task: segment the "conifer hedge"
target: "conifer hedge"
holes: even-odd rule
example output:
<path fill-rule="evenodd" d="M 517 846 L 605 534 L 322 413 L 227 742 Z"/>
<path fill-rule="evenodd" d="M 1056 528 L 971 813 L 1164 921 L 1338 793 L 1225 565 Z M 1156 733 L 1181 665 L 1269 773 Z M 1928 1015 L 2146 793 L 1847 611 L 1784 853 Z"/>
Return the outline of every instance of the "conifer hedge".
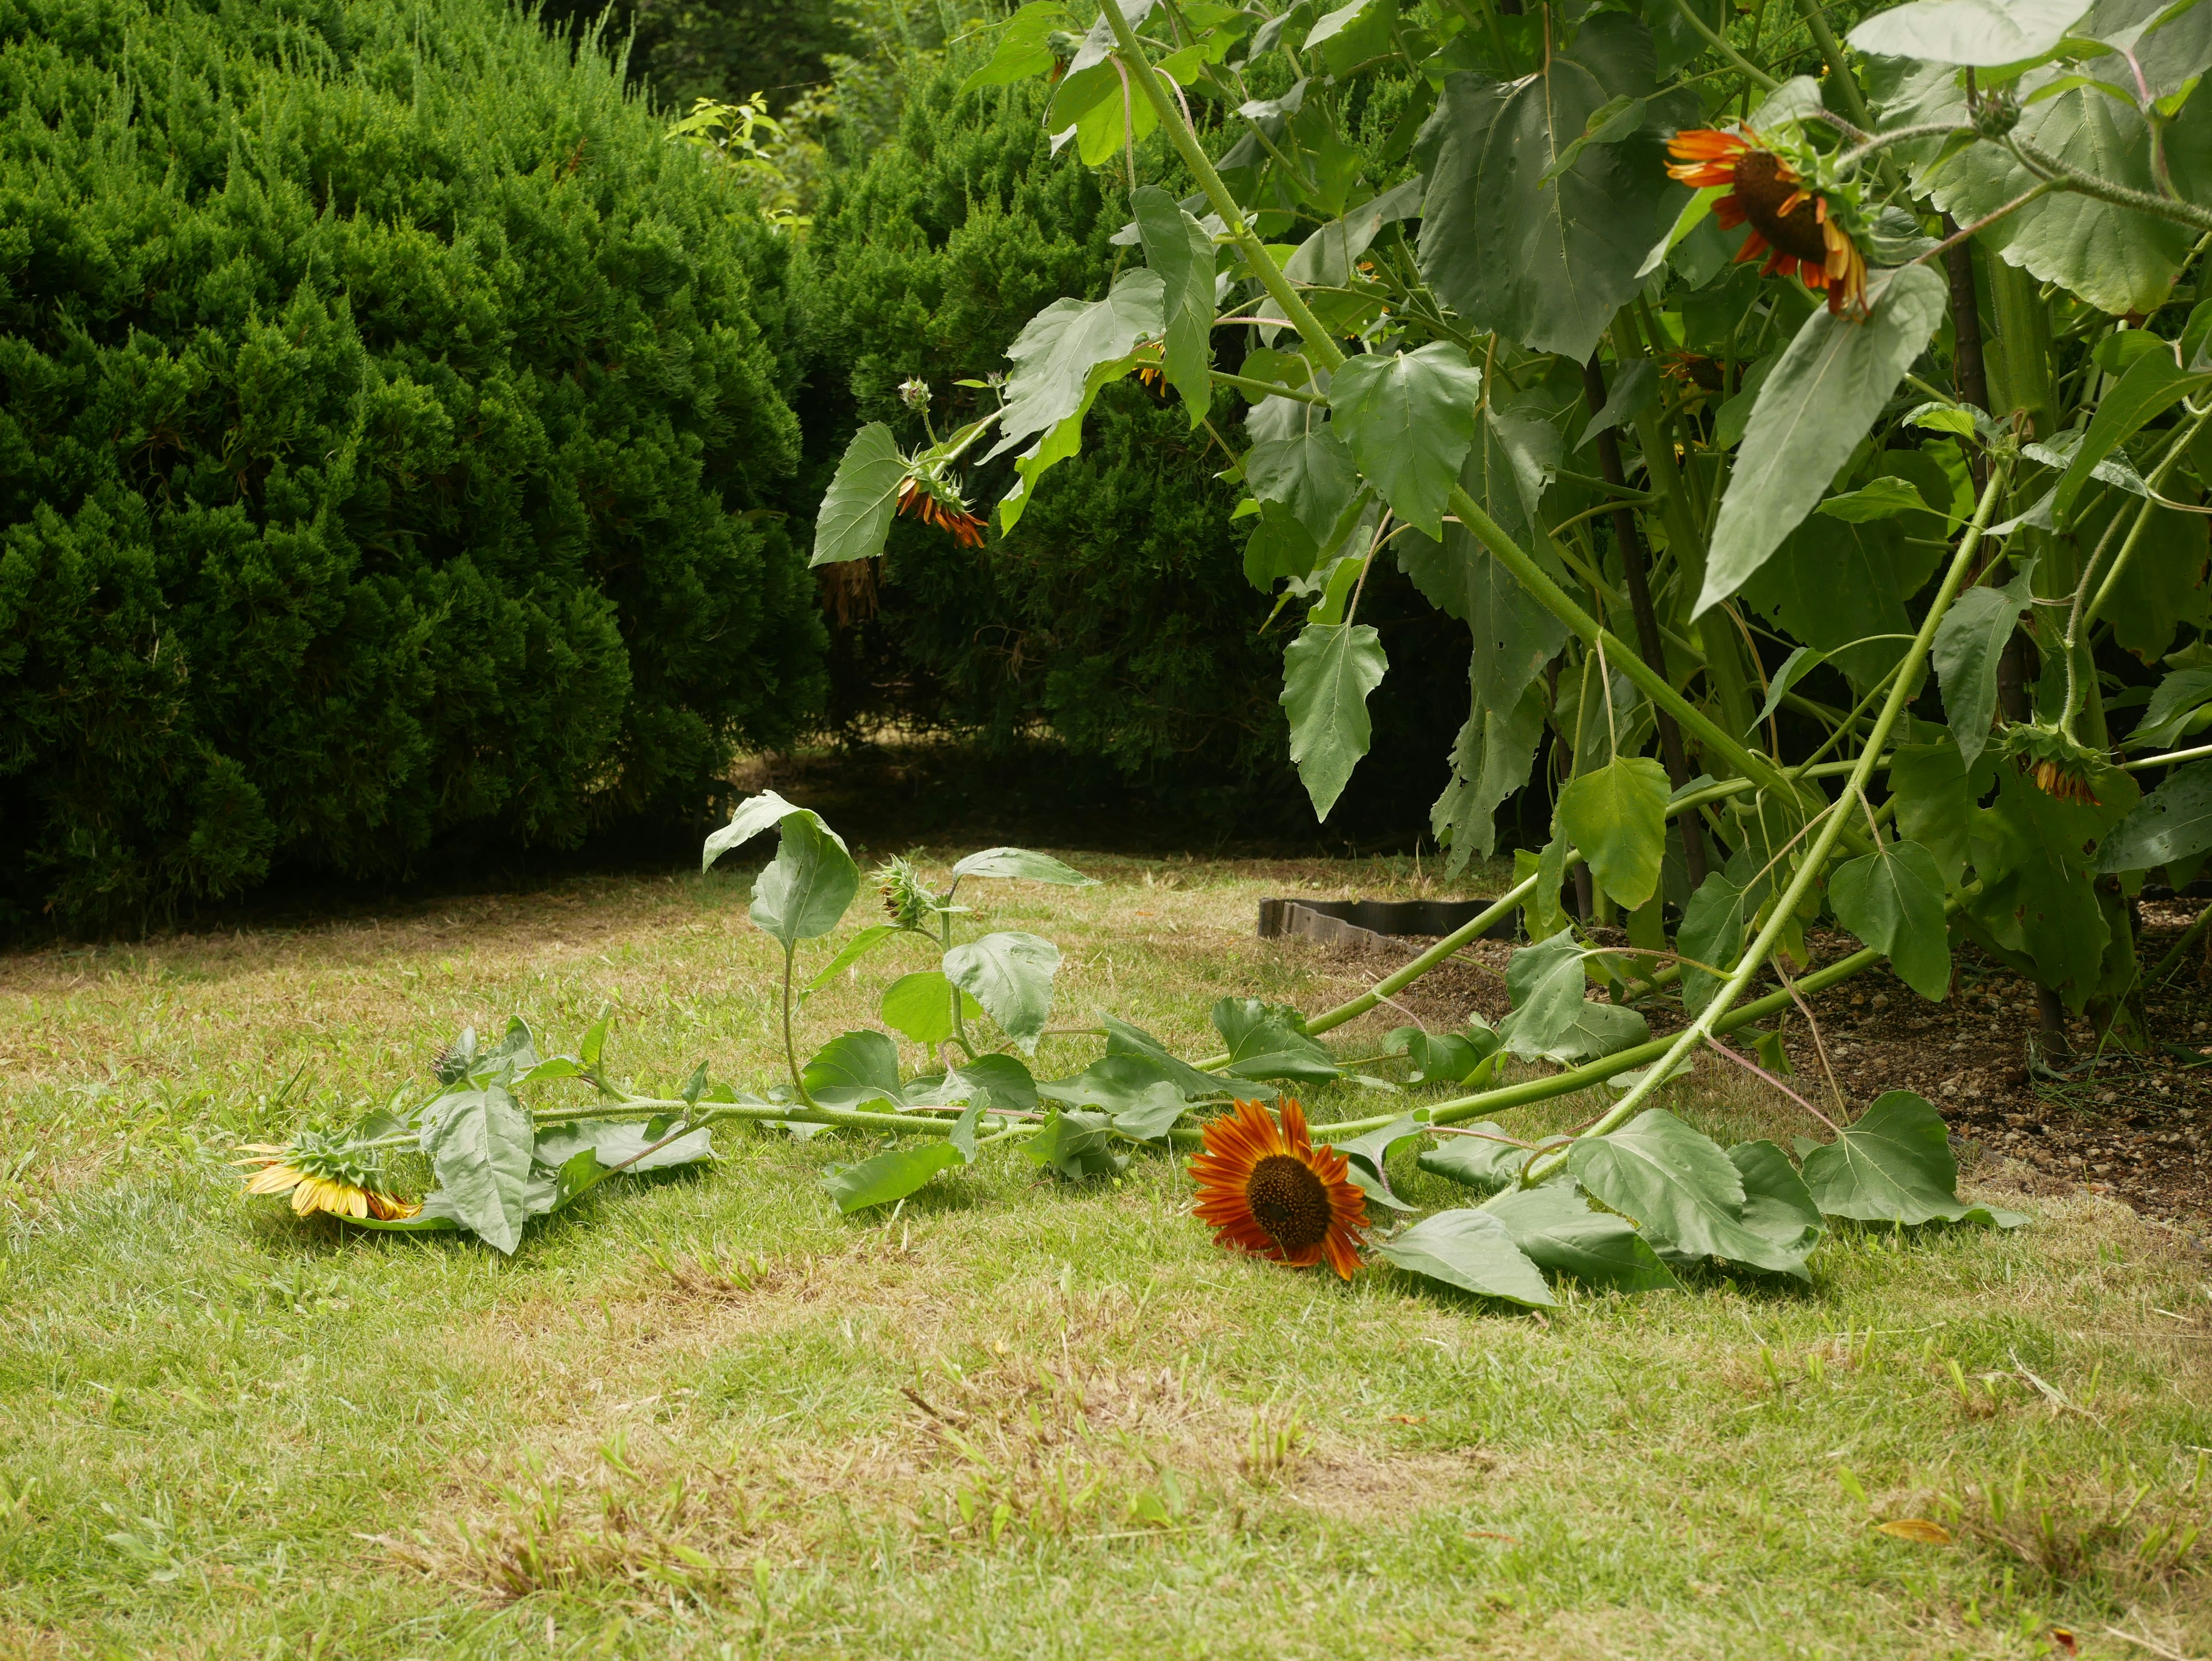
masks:
<path fill-rule="evenodd" d="M 360 876 L 418 868 L 459 843 L 571 843 L 618 814 L 697 809 L 736 744 L 781 741 L 819 705 L 822 642 L 810 581 L 774 508 L 799 457 L 784 246 L 622 88 L 605 59 L 550 38 L 496 0 L 0 0 L 0 910 L 83 927 L 127 927 L 293 867 Z"/>

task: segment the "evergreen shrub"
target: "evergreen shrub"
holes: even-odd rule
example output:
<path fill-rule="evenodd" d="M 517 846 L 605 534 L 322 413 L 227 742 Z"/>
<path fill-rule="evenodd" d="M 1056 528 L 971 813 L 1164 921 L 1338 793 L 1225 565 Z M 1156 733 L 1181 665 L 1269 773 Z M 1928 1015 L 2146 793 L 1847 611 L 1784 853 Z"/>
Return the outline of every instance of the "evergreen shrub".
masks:
<path fill-rule="evenodd" d="M 799 456 L 782 244 L 623 89 L 603 56 L 550 38 L 501 0 L 0 0 L 0 910 L 82 928 L 128 927 L 291 867 L 357 876 L 398 873 L 458 844 L 570 844 L 621 814 L 697 811 L 738 744 L 781 742 L 812 717 L 822 694 L 821 632 L 803 560 L 775 512 Z"/>

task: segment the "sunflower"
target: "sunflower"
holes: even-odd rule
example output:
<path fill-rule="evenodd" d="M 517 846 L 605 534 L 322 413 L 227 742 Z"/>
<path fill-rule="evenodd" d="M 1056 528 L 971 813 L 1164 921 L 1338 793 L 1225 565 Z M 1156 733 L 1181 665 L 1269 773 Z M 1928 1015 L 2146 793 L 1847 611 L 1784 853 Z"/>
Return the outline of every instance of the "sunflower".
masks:
<path fill-rule="evenodd" d="M 2063 804 L 2094 806 L 2101 806 L 2093 784 L 2092 767 L 2103 759 L 2099 752 L 2071 739 L 2062 728 L 2023 722 L 2006 733 L 2006 745 L 2019 769 L 2038 788 Z"/>
<path fill-rule="evenodd" d="M 1255 1252 L 1296 1267 L 1310 1266 L 1324 1259 L 1347 1281 L 1358 1265 L 1358 1249 L 1367 1224 L 1364 1194 L 1348 1180 L 1346 1157 L 1312 1145 L 1300 1103 L 1284 1100 L 1279 1128 L 1258 1102 L 1237 1101 L 1232 1113 L 1210 1121 L 1203 1130 L 1203 1148 L 1188 1167 L 1200 1192 L 1194 1214 L 1213 1227 L 1218 1245 Z"/>
<path fill-rule="evenodd" d="M 1748 222 L 1752 229 L 1735 259 L 1740 264 L 1768 254 L 1762 275 L 1795 276 L 1816 292 L 1825 290 L 1830 313 L 1864 313 L 1866 265 L 1858 245 L 1832 209 L 1842 193 L 1808 187 L 1802 171 L 1747 127 L 1733 134 L 1705 128 L 1677 132 L 1668 147 L 1679 164 L 1669 167 L 1669 176 L 1698 188 L 1728 186 L 1730 192 L 1714 201 L 1713 216 L 1727 229 Z"/>
<path fill-rule="evenodd" d="M 910 478 L 901 486 L 896 511 L 947 531 L 962 547 L 981 548 L 984 543 L 985 521 L 966 511 L 957 501 L 950 507 L 919 478 Z"/>
<path fill-rule="evenodd" d="M 289 1145 L 244 1144 L 248 1157 L 234 1163 L 254 1168 L 246 1182 L 248 1195 L 289 1196 L 293 1210 L 303 1218 L 319 1211 L 342 1217 L 391 1220 L 413 1217 L 422 1207 L 376 1188 L 373 1167 L 349 1148 L 344 1139 L 302 1130 Z"/>

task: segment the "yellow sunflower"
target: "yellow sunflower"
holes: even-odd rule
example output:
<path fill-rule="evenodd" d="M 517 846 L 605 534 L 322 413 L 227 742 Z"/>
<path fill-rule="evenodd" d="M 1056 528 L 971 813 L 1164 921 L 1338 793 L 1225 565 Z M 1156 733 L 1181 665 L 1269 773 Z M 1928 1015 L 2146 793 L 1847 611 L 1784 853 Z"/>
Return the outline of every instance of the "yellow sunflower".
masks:
<path fill-rule="evenodd" d="M 1810 188 L 1798 169 L 1747 127 L 1733 133 L 1705 129 L 1679 131 L 1668 145 L 1678 163 L 1668 169 L 1670 176 L 1698 188 L 1728 186 L 1730 192 L 1715 200 L 1712 216 L 1724 229 L 1748 223 L 1751 229 L 1735 259 L 1739 264 L 1768 254 L 1762 275 L 1795 276 L 1816 292 L 1825 291 L 1831 313 L 1865 311 L 1865 257 L 1846 228 L 1836 222 L 1828 197 Z"/>
<path fill-rule="evenodd" d="M 244 1144 L 247 1157 L 234 1163 L 252 1168 L 245 1189 L 251 1196 L 289 1196 L 295 1213 L 303 1217 L 320 1212 L 340 1217 L 393 1220 L 416 1216 L 422 1206 L 374 1187 L 370 1172 L 339 1151 L 340 1143 L 310 1132 L 302 1132 L 290 1145 Z"/>
<path fill-rule="evenodd" d="M 1347 1281 L 1359 1264 L 1358 1248 L 1367 1226 L 1364 1193 L 1348 1179 L 1346 1157 L 1312 1145 L 1302 1105 L 1294 1099 L 1284 1100 L 1279 1127 L 1257 1101 L 1237 1101 L 1231 1113 L 1210 1121 L 1204 1129 L 1202 1148 L 1188 1167 L 1200 1192 L 1194 1214 L 1213 1227 L 1218 1245 L 1255 1253 L 1299 1268 L 1324 1260 Z"/>

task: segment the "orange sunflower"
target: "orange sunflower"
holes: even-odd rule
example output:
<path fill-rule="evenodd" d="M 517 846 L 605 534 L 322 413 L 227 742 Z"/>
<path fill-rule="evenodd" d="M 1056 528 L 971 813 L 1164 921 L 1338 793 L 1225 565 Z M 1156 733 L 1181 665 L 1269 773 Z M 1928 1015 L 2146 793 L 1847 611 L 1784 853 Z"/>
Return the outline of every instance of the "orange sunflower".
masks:
<path fill-rule="evenodd" d="M 948 507 L 919 480 L 910 478 L 901 486 L 896 511 L 947 531 L 962 547 L 980 548 L 984 545 L 985 521 L 959 507 Z"/>
<path fill-rule="evenodd" d="M 1257 1101 L 1237 1101 L 1231 1114 L 1215 1118 L 1203 1128 L 1203 1147 L 1188 1167 L 1200 1192 L 1194 1214 L 1213 1228 L 1217 1244 L 1259 1254 L 1297 1268 L 1324 1260 L 1347 1281 L 1359 1264 L 1358 1250 L 1367 1225 L 1364 1194 L 1348 1177 L 1346 1156 L 1312 1145 L 1301 1104 L 1285 1098 L 1279 1127 Z"/>
<path fill-rule="evenodd" d="M 1698 188 L 1728 186 L 1730 192 L 1714 201 L 1713 216 L 1727 229 L 1748 222 L 1752 229 L 1735 259 L 1739 264 L 1768 254 L 1762 275 L 1795 276 L 1816 292 L 1825 290 L 1831 313 L 1865 310 L 1865 259 L 1855 240 L 1831 217 L 1829 198 L 1807 187 L 1801 172 L 1747 127 L 1734 134 L 1705 129 L 1679 131 L 1668 145 L 1679 164 L 1669 167 L 1669 176 Z"/>

